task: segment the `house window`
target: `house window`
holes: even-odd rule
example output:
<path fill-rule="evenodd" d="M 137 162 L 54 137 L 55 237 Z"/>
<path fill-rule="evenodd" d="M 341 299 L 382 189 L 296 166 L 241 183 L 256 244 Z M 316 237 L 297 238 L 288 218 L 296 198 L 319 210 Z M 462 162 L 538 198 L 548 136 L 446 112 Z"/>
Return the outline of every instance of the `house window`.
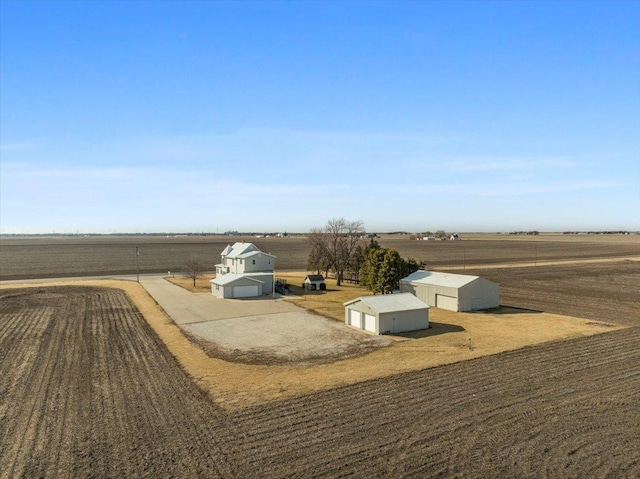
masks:
<path fill-rule="evenodd" d="M 255 259 L 254 259 L 252 263 L 255 265 L 256 264 Z"/>

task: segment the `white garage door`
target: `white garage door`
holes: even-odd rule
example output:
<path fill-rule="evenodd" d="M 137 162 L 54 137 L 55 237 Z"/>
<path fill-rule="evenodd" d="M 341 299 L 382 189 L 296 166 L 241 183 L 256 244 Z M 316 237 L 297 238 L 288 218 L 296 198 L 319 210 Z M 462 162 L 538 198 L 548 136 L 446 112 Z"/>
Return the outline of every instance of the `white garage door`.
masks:
<path fill-rule="evenodd" d="M 436 294 L 436 307 L 453 311 L 457 311 L 458 309 L 457 298 Z"/>
<path fill-rule="evenodd" d="M 361 313 L 358 311 L 353 310 L 349 310 L 349 324 L 354 326 L 360 328 L 362 327 L 361 322 Z"/>
<path fill-rule="evenodd" d="M 375 332 L 375 316 L 364 313 L 364 329 L 371 332 Z"/>
<path fill-rule="evenodd" d="M 255 297 L 259 295 L 258 291 L 259 285 L 252 285 L 250 286 L 237 286 L 233 287 L 233 298 L 238 298 Z"/>

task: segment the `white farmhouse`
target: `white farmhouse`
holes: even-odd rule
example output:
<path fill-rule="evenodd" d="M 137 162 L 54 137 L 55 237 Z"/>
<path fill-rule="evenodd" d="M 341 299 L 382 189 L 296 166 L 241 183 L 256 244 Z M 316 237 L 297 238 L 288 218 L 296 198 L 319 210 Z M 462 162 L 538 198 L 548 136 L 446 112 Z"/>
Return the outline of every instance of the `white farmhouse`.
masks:
<path fill-rule="evenodd" d="M 234 298 L 253 297 L 265 294 L 273 294 L 273 279 L 275 267 L 275 256 L 263 252 L 251 243 L 238 242 L 232 245 L 228 245 L 221 253 L 221 263 L 216 265 L 216 278 L 211 281 L 213 295 L 222 298 Z"/>

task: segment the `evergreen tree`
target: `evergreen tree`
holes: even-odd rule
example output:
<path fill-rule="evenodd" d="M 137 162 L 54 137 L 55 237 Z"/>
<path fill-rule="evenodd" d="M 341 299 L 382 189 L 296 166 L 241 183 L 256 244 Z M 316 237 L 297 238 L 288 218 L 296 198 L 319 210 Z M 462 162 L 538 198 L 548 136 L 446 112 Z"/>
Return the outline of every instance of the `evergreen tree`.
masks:
<path fill-rule="evenodd" d="M 360 284 L 376 294 L 389 294 L 399 288 L 399 281 L 403 278 L 423 267 L 422 262 L 418 262 L 412 258 L 405 260 L 401 257 L 397 250 L 388 248 L 381 248 L 377 242 L 372 240 L 365 250 L 364 262 L 360 270 Z"/>
<path fill-rule="evenodd" d="M 404 276 L 404 272 L 406 269 L 406 264 L 404 260 L 395 249 L 386 249 L 384 252 L 383 258 L 378 275 L 378 289 L 383 294 L 389 294 L 399 287 L 399 282 Z"/>
<path fill-rule="evenodd" d="M 379 277 L 380 272 L 385 255 L 385 250 L 379 247 L 375 248 L 367 248 L 368 250 L 363 265 L 360 272 L 360 284 L 370 290 L 375 294 L 381 292 Z"/>

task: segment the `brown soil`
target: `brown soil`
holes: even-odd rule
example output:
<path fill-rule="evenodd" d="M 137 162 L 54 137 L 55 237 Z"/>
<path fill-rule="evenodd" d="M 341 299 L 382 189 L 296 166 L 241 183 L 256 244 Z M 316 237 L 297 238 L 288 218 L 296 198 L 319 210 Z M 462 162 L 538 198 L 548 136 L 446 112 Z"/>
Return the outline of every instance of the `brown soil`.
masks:
<path fill-rule="evenodd" d="M 237 241 L 251 241 L 264 251 L 270 252 L 277 257 L 276 264 L 278 270 L 306 270 L 309 248 L 306 236 L 255 238 L 250 236 L 240 237 L 210 236 L 144 236 L 116 237 L 48 237 L 22 238 L 0 237 L 0 280 L 136 273 L 138 265 L 141 273 L 180 273 L 192 253 L 200 257 L 204 271 L 214 271 L 214 265 L 219 262 L 221 252 L 227 244 Z M 533 237 L 482 234 L 478 235 L 462 235 L 462 241 L 411 241 L 409 236 L 382 235 L 378 240 L 381 246 L 396 248 L 402 256 L 424 261 L 429 268 L 448 266 L 466 266 L 501 263 L 525 264 L 562 259 L 616 258 L 640 255 L 640 235 L 544 235 Z M 140 247 L 140 257 L 135 256 L 135 246 Z"/>
<path fill-rule="evenodd" d="M 214 405 L 187 377 L 122 291 L 91 287 L 44 288 L 0 291 L 0 426 L 0 477 L 399 477 L 637 477 L 640 472 L 640 419 L 638 415 L 640 380 L 640 327 L 557 343 L 551 343 L 363 383 L 262 406 L 227 412 Z"/>
<path fill-rule="evenodd" d="M 588 322 L 609 321 L 633 326 L 603 334 L 547 343 L 451 364 L 392 376 L 251 407 L 220 408 L 187 377 L 166 348 L 187 350 L 196 366 L 212 359 L 189 343 L 146 297 L 136 297 L 134 308 L 121 291 L 94 287 L 0 289 L 0 477 L 436 477 L 594 477 L 636 478 L 640 476 L 640 367 L 640 312 L 638 308 L 638 262 L 610 264 L 584 264 L 486 270 L 483 274 L 501 284 L 502 302 L 511 306 L 588 318 Z M 277 386 L 278 367 L 244 367 L 252 381 Z M 192 372 L 198 384 L 206 383 L 207 369 Z M 219 397 L 229 394 L 220 383 Z M 303 381 L 306 368 L 297 371 Z M 164 332 L 164 343 L 155 334 Z M 456 328 L 442 331 L 456 335 Z"/>
<path fill-rule="evenodd" d="M 228 418 L 189 380 L 138 311 L 132 307 L 124 293 L 114 289 L 65 287 L 0 291 L 0 470 L 1 478 L 37 477 L 233 477 L 234 466 L 227 461 L 227 447 L 218 431 L 227 430 Z"/>
<path fill-rule="evenodd" d="M 465 273 L 480 275 L 500 284 L 501 304 L 578 317 L 640 326 L 639 296 L 640 288 L 640 261 L 618 261 L 617 262 L 562 264 L 533 267 L 469 270 Z"/>

